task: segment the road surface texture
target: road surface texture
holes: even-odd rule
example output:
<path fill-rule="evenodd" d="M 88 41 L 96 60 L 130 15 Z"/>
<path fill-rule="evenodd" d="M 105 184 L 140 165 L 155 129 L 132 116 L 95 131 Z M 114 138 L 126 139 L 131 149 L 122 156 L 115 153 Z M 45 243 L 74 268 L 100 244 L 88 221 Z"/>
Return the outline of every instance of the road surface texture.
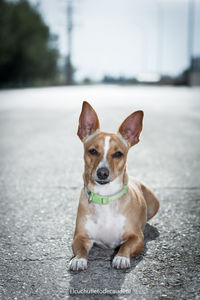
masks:
<path fill-rule="evenodd" d="M 0 299 L 29 299 L 45 300 L 70 298 L 77 299 L 153 299 L 200 299 L 199 252 L 200 148 L 200 89 L 161 87 L 80 86 L 69 87 L 14 90 L 5 90 L 0 92 L 0 261 Z M 72 273 L 68 269 L 68 263 L 72 255 L 71 245 L 72 241 L 79 195 L 82 186 L 83 158 L 83 148 L 76 134 L 78 118 L 83 100 L 88 100 L 97 110 L 103 130 L 114 132 L 127 115 L 138 109 L 143 109 L 145 113 L 143 130 L 140 143 L 129 151 L 128 166 L 129 173 L 150 186 L 159 197 L 161 205 L 158 215 L 147 224 L 145 231 L 145 249 L 143 253 L 131 259 L 131 268 L 125 271 L 112 269 L 111 262 L 113 251 L 93 248 L 89 256 L 88 271 Z"/>

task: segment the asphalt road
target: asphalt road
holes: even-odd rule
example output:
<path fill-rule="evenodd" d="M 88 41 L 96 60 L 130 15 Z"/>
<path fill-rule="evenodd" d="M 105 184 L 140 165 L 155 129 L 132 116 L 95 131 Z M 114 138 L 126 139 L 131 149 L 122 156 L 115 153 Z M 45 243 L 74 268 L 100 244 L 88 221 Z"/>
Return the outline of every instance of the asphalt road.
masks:
<path fill-rule="evenodd" d="M 92 299 L 109 298 L 121 299 L 200 299 L 199 248 L 200 151 L 200 89 L 176 88 L 94 86 L 89 87 L 52 88 L 0 91 L 0 299 L 38 299 L 44 300 L 75 298 Z M 71 247 L 79 192 L 82 186 L 83 156 L 81 143 L 76 135 L 77 124 L 82 100 L 88 100 L 97 110 L 104 130 L 115 131 L 127 115 L 138 109 L 143 109 L 145 113 L 144 126 L 140 144 L 136 145 L 129 153 L 128 166 L 129 173 L 150 186 L 159 197 L 161 205 L 158 215 L 152 219 L 145 229 L 145 252 L 131 259 L 131 268 L 125 271 L 113 270 L 111 266 L 112 251 L 93 248 L 89 257 L 88 271 L 71 273 L 68 269 L 68 263 L 72 255 Z"/>

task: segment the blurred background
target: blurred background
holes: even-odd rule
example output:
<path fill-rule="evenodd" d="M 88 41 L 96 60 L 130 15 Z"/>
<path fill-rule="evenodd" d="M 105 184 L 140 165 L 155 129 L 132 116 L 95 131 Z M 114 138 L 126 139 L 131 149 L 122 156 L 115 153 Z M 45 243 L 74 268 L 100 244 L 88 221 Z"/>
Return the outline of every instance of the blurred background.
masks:
<path fill-rule="evenodd" d="M 200 0 L 194 0 L 100 0 L 0 0 L 0 88 L 39 86 L 87 84 L 99 83 L 138 84 L 145 83 L 155 85 L 186 85 L 191 86 L 200 85 Z"/>

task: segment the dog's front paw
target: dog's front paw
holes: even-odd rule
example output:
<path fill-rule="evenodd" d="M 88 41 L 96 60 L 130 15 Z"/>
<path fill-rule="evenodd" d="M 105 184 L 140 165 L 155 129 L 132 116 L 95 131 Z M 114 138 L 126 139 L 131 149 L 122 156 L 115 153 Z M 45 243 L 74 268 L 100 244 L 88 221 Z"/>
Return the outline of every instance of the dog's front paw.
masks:
<path fill-rule="evenodd" d="M 87 259 L 83 258 L 79 258 L 75 257 L 70 261 L 69 265 L 69 269 L 73 271 L 77 271 L 86 270 L 87 268 Z"/>
<path fill-rule="evenodd" d="M 112 265 L 113 268 L 119 269 L 123 269 L 130 268 L 130 258 L 125 257 L 121 256 L 118 256 L 116 255 L 113 260 Z"/>

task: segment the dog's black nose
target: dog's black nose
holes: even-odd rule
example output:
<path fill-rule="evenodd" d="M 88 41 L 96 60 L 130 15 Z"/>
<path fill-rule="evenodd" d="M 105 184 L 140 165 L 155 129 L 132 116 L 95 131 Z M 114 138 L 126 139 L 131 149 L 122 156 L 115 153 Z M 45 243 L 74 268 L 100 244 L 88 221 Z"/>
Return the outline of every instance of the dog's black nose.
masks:
<path fill-rule="evenodd" d="M 97 171 L 97 176 L 100 180 L 104 180 L 108 178 L 109 174 L 109 170 L 107 168 L 103 167 L 101 169 L 100 167 Z"/>

